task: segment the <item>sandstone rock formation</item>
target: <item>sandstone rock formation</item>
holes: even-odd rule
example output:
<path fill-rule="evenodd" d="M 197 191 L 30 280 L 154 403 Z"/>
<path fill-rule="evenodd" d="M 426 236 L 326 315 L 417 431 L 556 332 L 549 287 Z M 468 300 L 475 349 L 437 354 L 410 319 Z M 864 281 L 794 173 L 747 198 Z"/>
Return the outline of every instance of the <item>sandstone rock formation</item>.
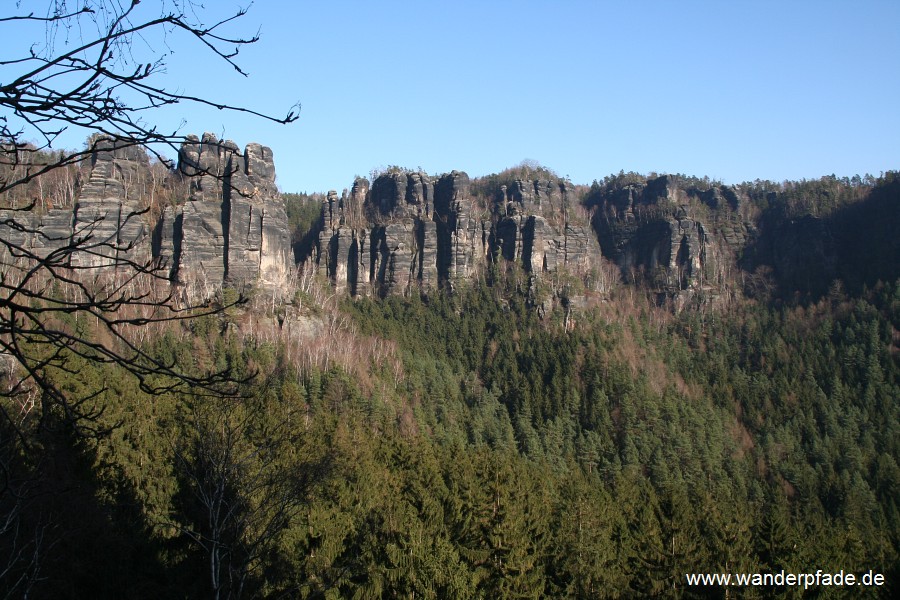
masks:
<path fill-rule="evenodd" d="M 140 198 L 141 185 L 148 171 L 148 158 L 143 149 L 107 138 L 100 138 L 97 142 L 90 158 L 91 171 L 87 181 L 81 189 L 73 210 L 52 208 L 44 212 L 0 210 L 0 233 L 6 241 L 45 259 L 54 251 L 68 264 L 79 267 L 108 267 L 128 261 L 143 265 L 150 259 L 150 229 L 143 214 Z"/>
<path fill-rule="evenodd" d="M 489 256 L 489 238 L 491 226 L 489 216 L 472 197 L 470 193 L 470 182 L 467 173 L 456 171 L 452 172 L 439 178 L 436 183 L 435 208 L 436 233 L 438 237 L 438 248 L 439 280 L 446 281 L 452 288 L 453 282 L 474 277 L 483 270 L 486 260 Z"/>
<path fill-rule="evenodd" d="M 86 250 L 73 255 L 72 263 L 85 266 L 110 266 L 123 259 L 143 264 L 150 258 L 150 230 L 141 214 L 142 208 L 137 186 L 145 178 L 148 167 L 148 158 L 143 149 L 135 146 L 124 146 L 111 140 L 101 140 L 91 158 L 92 169 L 88 182 L 82 189 L 75 207 L 73 239 L 87 239 Z"/>
<path fill-rule="evenodd" d="M 823 215 L 791 204 L 810 199 L 784 188 L 713 185 L 708 181 L 669 175 L 648 179 L 624 173 L 592 188 L 585 206 L 572 185 L 542 170 L 536 179 L 517 171 L 473 181 L 460 170 L 438 176 L 394 169 L 371 181 L 359 177 L 344 193 L 331 192 L 323 199 L 321 226 L 308 234 L 319 242 L 310 259 L 339 292 L 355 296 L 426 293 L 478 278 L 490 268 L 515 265 L 528 275 L 535 298 L 549 289 L 563 300 L 564 272 L 587 276 L 594 269 L 606 282 L 615 279 L 599 262 L 601 254 L 617 264 L 625 282 L 640 282 L 677 307 L 696 300 L 706 302 L 739 287 L 737 269 L 752 275 L 753 289 L 770 290 L 769 272 L 785 292 L 823 293 L 836 277 L 860 285 L 895 275 L 898 252 L 872 258 L 885 240 L 895 240 L 897 181 L 884 183 L 867 201 L 841 207 Z M 144 194 L 152 180 L 145 150 L 113 139 L 100 139 L 87 164 L 71 209 L 0 210 L 0 267 L 19 269 L 31 259 L 55 255 L 65 264 L 102 270 L 127 263 L 155 264 L 195 299 L 211 295 L 223 285 L 240 287 L 259 285 L 285 291 L 294 267 L 285 208 L 276 186 L 272 150 L 252 143 L 241 152 L 237 145 L 208 134 L 188 137 L 179 153 L 178 175 L 188 187 L 182 204 L 165 206 L 154 224 L 142 209 L 150 204 Z M 870 212 L 880 215 L 874 224 Z"/>
<path fill-rule="evenodd" d="M 585 271 L 600 252 L 586 220 L 576 218 L 572 211 L 576 198 L 570 184 L 542 180 L 528 181 L 516 180 L 489 198 L 476 198 L 471 192 L 471 183 L 467 173 L 456 171 L 434 178 L 422 173 L 397 171 L 382 174 L 373 181 L 369 190 L 367 180 L 356 180 L 349 196 L 330 192 L 323 204 L 323 227 L 315 260 L 320 271 L 331 279 L 338 290 L 354 294 L 384 296 L 453 287 L 456 282 L 478 276 L 489 262 L 502 260 L 519 264 L 536 278 L 562 267 Z"/>
<path fill-rule="evenodd" d="M 165 206 L 156 224 L 149 223 L 142 194 L 149 177 L 149 160 L 143 148 L 112 139 L 100 139 L 90 159 L 90 175 L 78 194 L 74 209 L 51 209 L 43 212 L 0 210 L 0 234 L 6 242 L 4 252 L 19 246 L 40 256 L 71 247 L 76 251 L 66 251 L 71 266 L 106 268 L 131 262 L 142 266 L 155 259 L 168 273 L 173 282 L 184 284 L 206 297 L 224 284 L 242 287 L 256 284 L 284 288 L 294 268 L 285 209 L 275 184 L 275 169 L 271 149 L 250 143 L 242 154 L 232 141 L 221 142 L 207 132 L 202 139 L 189 135 L 179 154 L 179 172 L 189 179 L 190 196 L 182 206 Z"/>
<path fill-rule="evenodd" d="M 618 264 L 625 279 L 632 282 L 640 280 L 663 295 L 674 299 L 681 305 L 700 291 L 716 294 L 724 287 L 728 273 L 736 263 L 736 256 L 754 233 L 755 226 L 738 215 L 741 199 L 735 189 L 719 186 L 704 190 L 684 189 L 676 176 L 664 175 L 643 183 L 632 183 L 607 192 L 598 200 L 593 221 L 604 255 Z M 714 210 L 705 210 L 702 204 Z"/>
<path fill-rule="evenodd" d="M 189 135 L 179 154 L 179 170 L 190 179 L 190 198 L 184 205 L 163 215 L 159 255 L 171 260 L 172 278 L 180 282 L 201 285 L 226 283 L 240 287 L 260 283 L 277 287 L 285 284 L 292 268 L 287 217 L 275 183 L 275 167 L 271 149 L 257 144 L 249 144 L 242 155 L 233 141 L 218 141 L 214 135 L 207 133 L 200 139 Z"/>

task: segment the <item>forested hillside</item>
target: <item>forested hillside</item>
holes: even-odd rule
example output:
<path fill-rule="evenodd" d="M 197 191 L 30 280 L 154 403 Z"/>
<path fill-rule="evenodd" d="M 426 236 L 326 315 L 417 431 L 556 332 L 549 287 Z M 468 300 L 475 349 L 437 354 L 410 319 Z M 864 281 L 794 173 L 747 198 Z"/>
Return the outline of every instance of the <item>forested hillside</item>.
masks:
<path fill-rule="evenodd" d="M 718 208 L 706 203 L 717 184 L 682 177 L 678 188 L 709 224 L 740 218 L 758 223 L 717 294 L 726 301 L 671 304 L 671 279 L 615 268 L 615 281 L 599 291 L 587 275 L 552 289 L 540 289 L 521 265 L 496 261 L 480 278 L 430 293 L 350 298 L 307 269 L 284 305 L 262 294 L 234 306 L 235 290 L 222 290 L 214 314 L 150 327 L 134 341 L 161 361 L 196 373 L 227 372 L 241 385 L 226 396 L 184 390 L 150 396 L 116 367 L 75 356 L 47 375 L 76 397 L 87 397 L 90 430 L 74 428 L 66 415 L 3 405 L 16 418 L 2 421 L 3 485 L 18 492 L 0 496 L 2 514 L 16 516 L 14 527 L 0 527 L 0 584 L 14 596 L 27 580 L 34 597 L 154 598 L 235 597 L 373 598 L 846 597 L 846 588 L 688 587 L 685 573 L 845 572 L 885 574 L 887 585 L 867 590 L 873 597 L 893 597 L 900 579 L 900 289 L 895 228 L 900 205 L 894 175 L 877 180 L 745 184 L 738 192 L 744 204 Z M 622 175 L 580 189 L 600 231 L 656 219 L 633 200 L 634 221 L 612 212 L 627 186 L 652 180 Z M 284 195 L 295 254 L 302 258 L 316 238 L 322 197 Z M 802 264 L 797 228 L 833 260 L 817 271 Z M 56 326 L 90 333 L 97 323 L 63 317 Z M 474 182 L 485 195 L 503 178 Z M 711 294 L 705 279 L 696 294 Z"/>

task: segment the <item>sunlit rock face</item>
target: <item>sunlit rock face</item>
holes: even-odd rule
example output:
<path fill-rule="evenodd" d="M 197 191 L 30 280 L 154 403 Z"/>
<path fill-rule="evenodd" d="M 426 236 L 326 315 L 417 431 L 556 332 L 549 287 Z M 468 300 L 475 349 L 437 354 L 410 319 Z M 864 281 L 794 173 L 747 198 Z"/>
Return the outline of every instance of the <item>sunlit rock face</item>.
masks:
<path fill-rule="evenodd" d="M 504 261 L 519 264 L 536 278 L 555 271 L 560 267 L 585 268 L 601 254 L 586 218 L 576 219 L 574 212 L 575 193 L 570 184 L 545 180 L 515 181 L 513 186 L 489 198 L 476 198 L 471 191 L 472 185 L 467 173 L 455 171 L 434 178 L 423 173 L 397 171 L 380 175 L 369 185 L 367 180 L 357 179 L 349 195 L 330 192 L 323 204 L 323 226 L 315 259 L 322 274 L 329 276 L 337 289 L 356 295 L 405 295 L 416 291 L 424 293 L 441 288 L 452 289 L 455 284 L 479 276 L 491 262 Z"/>
<path fill-rule="evenodd" d="M 237 287 L 262 286 L 285 288 L 294 268 L 286 213 L 275 183 L 275 168 L 271 148 L 249 143 L 242 154 L 232 141 L 220 141 L 209 132 L 201 138 L 189 135 L 179 152 L 178 171 L 188 183 L 188 195 L 183 204 L 163 207 L 156 222 L 150 223 L 147 192 L 153 184 L 147 152 L 143 147 L 108 138 L 99 138 L 89 159 L 90 171 L 71 209 L 52 208 L 41 211 L 0 211 L 0 233 L 7 239 L 40 257 L 72 247 L 65 260 L 74 267 L 96 269 L 156 266 L 175 283 L 188 285 L 192 292 L 207 297 L 224 285 Z"/>
<path fill-rule="evenodd" d="M 285 286 L 292 269 L 290 238 L 284 206 L 276 186 L 274 159 L 270 148 L 253 143 L 247 145 L 242 154 L 234 141 L 219 141 L 213 134 L 207 133 L 200 139 L 189 135 L 179 154 L 179 170 L 190 180 L 190 196 L 183 206 L 163 212 L 159 255 L 170 261 L 173 280 L 183 283 L 210 286 L 232 285 L 238 287 L 252 285 Z"/>
<path fill-rule="evenodd" d="M 143 213 L 142 192 L 149 175 L 149 160 L 143 148 L 108 138 L 98 138 L 88 160 L 89 174 L 82 185 L 72 208 L 46 208 L 42 210 L 0 210 L 0 234 L 7 241 L 40 258 L 50 257 L 55 264 L 62 260 L 65 264 L 81 268 L 105 268 L 130 262 L 142 266 L 151 259 L 151 229 Z"/>

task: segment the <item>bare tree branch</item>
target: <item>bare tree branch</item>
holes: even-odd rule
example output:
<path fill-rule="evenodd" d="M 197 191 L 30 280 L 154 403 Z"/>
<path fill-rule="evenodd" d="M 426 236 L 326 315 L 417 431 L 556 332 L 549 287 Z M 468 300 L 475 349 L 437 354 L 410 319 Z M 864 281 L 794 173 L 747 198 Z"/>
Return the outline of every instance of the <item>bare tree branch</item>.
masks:
<path fill-rule="evenodd" d="M 239 376 L 227 368 L 204 371 L 160 357 L 143 343 L 143 331 L 190 319 L 221 314 L 227 303 L 190 305 L 168 281 L 168 267 L 141 254 L 135 240 L 120 235 L 124 229 L 147 218 L 146 211 L 99 215 L 75 223 L 68 237 L 49 236 L 38 223 L 49 206 L 45 185 L 56 173 L 59 193 L 70 206 L 84 177 L 82 170 L 89 158 L 109 149 L 141 148 L 171 169 L 161 150 L 167 147 L 176 153 L 186 138 L 177 131 L 161 131 L 151 120 L 158 108 L 188 103 L 285 124 L 298 119 L 299 103 L 282 117 L 168 88 L 164 77 L 174 38 L 182 38 L 246 76 L 237 59 L 242 48 L 259 40 L 258 31 L 250 37 L 228 34 L 228 29 L 248 13 L 244 7 L 207 24 L 197 15 L 206 9 L 192 0 L 79 0 L 74 8 L 64 0 L 47 0 L 44 14 L 33 10 L 34 3 L 9 3 L 0 17 L 0 32 L 31 26 L 44 30 L 43 38 L 24 48 L 5 45 L 18 55 L 0 57 L 0 206 L 10 205 L 0 213 L 0 593 L 24 597 L 39 578 L 45 552 L 51 547 L 52 517 L 32 511 L 37 481 L 43 476 L 36 433 L 58 426 L 78 436 L 104 435 L 110 426 L 100 424 L 106 385 L 74 392 L 65 383 L 85 364 L 116 367 L 116 372 L 130 374 L 144 393 L 156 395 L 182 389 L 196 395 L 235 396 L 252 373 Z M 85 148 L 74 150 L 56 148 L 64 133 L 81 132 L 89 141 Z M 197 167 L 197 175 L 227 180 L 230 173 L 208 173 Z M 116 228 L 112 237 L 106 232 L 111 224 Z"/>
<path fill-rule="evenodd" d="M 241 48 L 259 41 L 258 33 L 251 37 L 221 35 L 216 31 L 246 15 L 246 9 L 239 9 L 233 14 L 210 25 L 195 24 L 186 15 L 186 9 L 194 10 L 194 3 L 184 0 L 158 0 L 162 10 L 160 16 L 143 20 L 135 19 L 140 2 L 132 2 L 119 11 L 117 2 L 101 0 L 86 4 L 82 10 L 69 13 L 62 12 L 65 3 L 56 0 L 56 10 L 47 17 L 36 17 L 31 13 L 1 18 L 0 24 L 24 20 L 46 22 L 48 26 L 73 28 L 87 15 L 96 20 L 107 14 L 107 22 L 98 21 L 98 36 L 82 39 L 82 44 L 54 55 L 51 44 L 40 51 L 30 50 L 28 56 L 0 61 L 0 66 L 27 66 L 23 71 L 0 86 L 0 167 L 21 165 L 21 152 L 38 152 L 50 149 L 61 134 L 71 128 L 132 140 L 160 157 L 157 146 L 176 149 L 185 139 L 176 132 L 163 132 L 142 120 L 141 115 L 163 106 L 191 103 L 244 114 L 283 124 L 295 121 L 299 115 L 299 102 L 282 117 L 272 116 L 249 108 L 216 101 L 193 94 L 169 91 L 157 80 L 166 67 L 165 55 L 144 63 L 136 62 L 126 50 L 136 39 L 152 33 L 164 36 L 179 34 L 195 41 L 243 75 L 248 75 L 235 61 Z M 78 163 L 94 150 L 89 148 L 81 151 L 65 152 L 55 160 L 18 178 L 7 179 L 0 176 L 0 194 L 59 167 Z M 128 102 L 116 95 L 127 90 L 132 97 Z M 25 143 L 37 138 L 42 141 L 30 149 Z"/>

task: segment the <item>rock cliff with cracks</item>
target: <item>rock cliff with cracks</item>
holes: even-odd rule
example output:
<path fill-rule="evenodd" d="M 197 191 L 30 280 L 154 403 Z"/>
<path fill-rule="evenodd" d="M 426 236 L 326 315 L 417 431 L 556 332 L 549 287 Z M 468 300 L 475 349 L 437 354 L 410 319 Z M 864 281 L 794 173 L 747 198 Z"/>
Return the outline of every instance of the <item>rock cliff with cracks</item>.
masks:
<path fill-rule="evenodd" d="M 458 282 L 479 276 L 489 264 L 518 264 L 535 278 L 540 278 L 564 268 L 578 272 L 587 271 L 600 252 L 586 219 L 577 215 L 575 193 L 571 186 L 563 182 L 517 180 L 487 196 L 474 194 L 467 173 L 455 171 L 434 178 L 419 172 L 394 171 L 380 175 L 371 183 L 359 178 L 348 193 L 330 192 L 322 204 L 323 224 L 315 260 L 320 272 L 331 279 L 337 289 L 355 295 L 384 296 L 453 287 Z"/>
<path fill-rule="evenodd" d="M 677 176 L 665 175 L 645 181 L 616 186 L 590 198 L 588 204 L 595 209 L 593 223 L 604 255 L 620 267 L 624 279 L 630 283 L 641 282 L 658 292 L 661 300 L 672 299 L 679 307 L 699 295 L 714 297 L 724 289 L 730 272 L 736 265 L 736 257 L 754 234 L 755 226 L 752 221 L 742 218 L 739 212 L 742 199 L 736 189 L 722 186 L 699 190 L 683 186 Z"/>
<path fill-rule="evenodd" d="M 151 259 L 150 228 L 145 217 L 140 191 L 149 169 L 147 154 L 141 148 L 107 138 L 99 138 L 89 159 L 90 172 L 78 195 L 73 208 L 51 208 L 41 211 L 0 210 L 0 234 L 7 243 L 3 246 L 4 251 L 17 247 L 40 258 L 47 258 L 53 251 L 65 264 L 75 267 L 109 267 L 130 262 L 141 265 L 145 264 Z M 22 252 L 15 251 L 16 256 L 22 256 Z"/>
<path fill-rule="evenodd" d="M 242 288 L 257 285 L 285 290 L 294 269 L 286 213 L 275 183 L 275 168 L 271 149 L 250 143 L 242 153 L 232 141 L 220 141 L 207 132 L 201 139 L 190 135 L 180 149 L 178 171 L 189 182 L 189 197 L 183 205 L 165 207 L 156 223 L 148 222 L 146 190 L 151 184 L 149 160 L 143 148 L 118 140 L 100 138 L 90 158 L 90 171 L 72 209 L 52 209 L 41 211 L 0 210 L 0 233 L 5 241 L 4 252 L 20 248 L 42 258 L 63 249 L 71 266 L 107 268 L 126 264 L 149 265 L 153 261 L 176 283 L 185 286 L 190 296 L 206 298 L 224 285 Z"/>
<path fill-rule="evenodd" d="M 170 267 L 171 279 L 202 292 L 225 284 L 240 287 L 257 284 L 284 288 L 293 269 L 286 212 L 275 183 L 275 169 L 272 151 L 268 147 L 250 143 L 242 154 L 234 142 L 217 140 L 214 135 L 207 133 L 200 139 L 190 135 L 179 152 L 179 170 L 190 181 L 190 197 L 182 206 L 165 208 L 158 227 L 158 255 L 162 263 Z"/>
<path fill-rule="evenodd" d="M 369 181 L 359 177 L 345 193 L 330 192 L 322 203 L 320 229 L 306 233 L 319 241 L 308 260 L 343 293 L 355 296 L 405 295 L 449 288 L 496 271 L 519 269 L 527 275 L 530 298 L 542 304 L 550 293 L 565 301 L 578 286 L 567 274 L 589 278 L 595 266 L 598 280 L 611 281 L 600 255 L 617 264 L 626 283 L 639 283 L 676 307 L 715 301 L 743 289 L 760 298 L 772 293 L 822 295 L 837 278 L 856 288 L 896 278 L 899 252 L 896 240 L 900 180 L 893 175 L 867 185 L 842 183 L 833 177 L 781 186 L 764 182 L 731 187 L 681 176 L 646 177 L 621 173 L 594 185 L 582 200 L 574 187 L 547 171 L 525 168 L 471 181 L 463 171 L 436 176 L 394 169 Z M 272 150 L 250 143 L 242 152 L 235 143 L 206 134 L 187 138 L 179 153 L 178 171 L 165 174 L 178 197 L 151 223 L 146 207 L 156 208 L 160 169 L 152 170 L 145 150 L 120 140 L 100 138 L 89 158 L 72 174 L 76 193 L 68 208 L 53 207 L 44 199 L 29 210 L 0 209 L 0 266 L 24 272 L 30 262 L 53 255 L 54 265 L 106 270 L 129 263 L 155 265 L 194 300 L 209 297 L 224 285 L 240 288 L 256 286 L 287 292 L 294 265 L 286 210 L 276 187 Z"/>

